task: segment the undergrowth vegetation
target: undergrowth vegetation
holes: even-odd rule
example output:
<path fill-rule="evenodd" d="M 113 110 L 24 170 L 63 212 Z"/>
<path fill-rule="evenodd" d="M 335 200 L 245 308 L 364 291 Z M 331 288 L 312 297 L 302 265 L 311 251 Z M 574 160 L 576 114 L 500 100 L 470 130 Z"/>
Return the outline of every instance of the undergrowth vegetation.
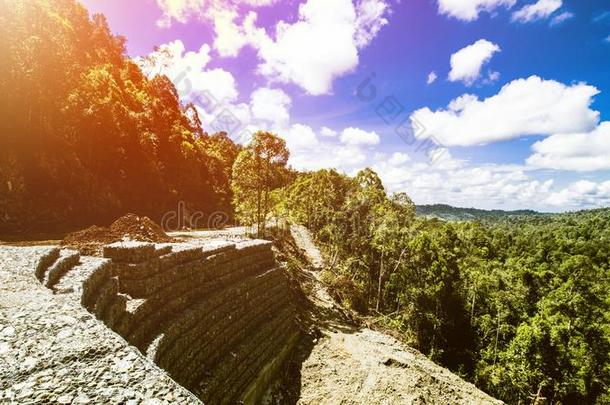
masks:
<path fill-rule="evenodd" d="M 302 174 L 282 192 L 277 211 L 310 228 L 325 251 L 330 263 L 324 277 L 333 295 L 345 305 L 365 315 L 376 317 L 386 326 L 400 331 L 408 342 L 436 361 L 448 367 L 497 397 L 511 403 L 527 403 L 544 397 L 551 403 L 608 403 L 610 399 L 610 260 L 610 209 L 551 216 L 529 216 L 490 218 L 483 221 L 447 222 L 416 217 L 414 204 L 403 193 L 388 197 L 377 174 L 368 169 L 351 178 L 330 170 Z"/>

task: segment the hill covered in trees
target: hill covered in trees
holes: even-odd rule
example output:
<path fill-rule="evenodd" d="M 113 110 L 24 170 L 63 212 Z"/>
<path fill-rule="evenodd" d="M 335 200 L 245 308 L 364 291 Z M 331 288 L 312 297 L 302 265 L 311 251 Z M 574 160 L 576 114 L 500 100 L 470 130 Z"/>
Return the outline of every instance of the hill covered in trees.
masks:
<path fill-rule="evenodd" d="M 528 403 L 545 398 L 550 403 L 608 403 L 610 399 L 610 237 L 610 208 L 559 215 L 497 216 L 488 221 L 449 221 L 415 216 L 416 208 L 406 194 L 387 195 L 379 178 L 372 170 L 366 169 L 351 178 L 331 170 L 302 174 L 278 193 L 277 213 L 309 227 L 325 250 L 332 265 L 325 271 L 324 279 L 336 299 L 376 323 L 399 331 L 408 343 L 491 394 L 510 403 Z"/>
<path fill-rule="evenodd" d="M 434 204 L 430 205 L 416 205 L 416 211 L 417 215 L 433 218 L 437 218 L 450 221 L 455 221 L 481 219 L 489 219 L 505 217 L 544 215 L 546 214 L 531 210 L 516 210 L 512 211 L 496 210 L 485 210 L 473 208 L 466 208 L 456 207 L 444 204 Z"/>
<path fill-rule="evenodd" d="M 104 15 L 90 15 L 76 0 L 4 0 L 0 2 L 0 141 L 0 230 L 4 233 L 33 230 L 59 230 L 92 223 L 107 223 L 126 212 L 136 212 L 156 219 L 182 201 L 189 209 L 209 213 L 215 211 L 231 212 L 230 172 L 239 148 L 224 134 L 209 135 L 203 131 L 194 106 L 181 104 L 174 86 L 166 76 L 157 76 L 149 80 L 125 54 L 125 38 L 111 35 Z"/>

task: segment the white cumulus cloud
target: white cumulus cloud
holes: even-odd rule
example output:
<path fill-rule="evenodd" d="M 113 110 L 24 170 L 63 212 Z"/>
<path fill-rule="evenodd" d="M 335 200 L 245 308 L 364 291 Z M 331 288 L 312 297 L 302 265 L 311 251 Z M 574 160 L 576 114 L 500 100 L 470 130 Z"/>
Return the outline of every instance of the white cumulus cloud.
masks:
<path fill-rule="evenodd" d="M 472 165 L 467 162 L 456 160 L 448 153 L 443 164 L 436 164 L 409 162 L 398 166 L 387 160 L 378 160 L 373 165 L 373 169 L 378 173 L 390 192 L 407 192 L 417 204 L 445 203 L 463 207 L 475 207 L 491 209 L 497 208 L 512 209 L 530 208 L 547 209 L 541 202 L 549 195 L 554 183 L 552 179 L 543 181 L 532 177 L 522 167 L 514 165 Z"/>
<path fill-rule="evenodd" d="M 385 17 L 388 11 L 388 5 L 385 1 L 375 0 L 361 0 L 356 3 L 356 24 L 355 43 L 357 47 L 362 48 L 368 45 L 377 35 L 383 26 L 389 22 Z"/>
<path fill-rule="evenodd" d="M 554 26 L 559 25 L 568 20 L 574 17 L 574 14 L 570 12 L 565 11 L 553 17 L 550 23 L 550 26 Z"/>
<path fill-rule="evenodd" d="M 157 21 L 158 26 L 169 27 L 173 20 L 183 23 L 192 15 L 198 15 L 204 8 L 207 5 L 208 1 L 204 0 L 156 0 L 157 4 L 164 14 L 161 19 Z"/>
<path fill-rule="evenodd" d="M 451 101 L 447 108 L 433 111 L 426 107 L 413 112 L 412 118 L 423 125 L 427 130 L 422 136 L 427 137 L 434 136 L 443 146 L 466 146 L 479 145 L 531 135 L 546 135 L 585 132 L 592 130 L 599 122 L 599 112 L 589 109 L 594 97 L 600 92 L 597 88 L 583 83 L 567 85 L 551 80 L 544 80 L 536 75 L 525 79 L 517 79 L 507 84 L 495 95 L 482 100 L 471 94 L 466 94 Z"/>
<path fill-rule="evenodd" d="M 348 173 L 363 168 L 367 159 L 367 151 L 363 149 L 363 145 L 347 144 L 348 145 L 338 143 L 336 139 L 327 137 L 320 139 L 311 127 L 301 124 L 294 124 L 289 129 L 278 132 L 286 141 L 291 153 L 289 164 L 299 170 L 316 170 L 326 168 L 334 168 Z"/>
<path fill-rule="evenodd" d="M 343 130 L 340 137 L 341 142 L 348 145 L 375 145 L 380 143 L 380 139 L 379 135 L 375 132 L 368 132 L 358 128 L 350 127 Z"/>
<path fill-rule="evenodd" d="M 228 9 L 226 10 L 220 10 L 214 13 L 213 22 L 215 31 L 214 48 L 222 57 L 233 57 L 237 56 L 239 52 L 248 41 L 248 39 L 242 28 L 236 24 L 235 20 L 239 17 L 235 10 Z M 251 13 L 244 24 L 252 24 L 255 15 Z"/>
<path fill-rule="evenodd" d="M 251 10 L 276 3 L 279 0 L 156 0 L 157 4 L 163 13 L 162 17 L 156 22 L 159 27 L 169 28 L 173 22 L 185 23 L 193 19 L 212 24 L 215 34 L 213 44 L 216 51 L 223 57 L 235 57 L 239 52 L 250 40 L 248 32 L 254 31 L 253 27 L 256 20 L 256 13 L 248 12 L 239 26 L 237 22 L 240 20 L 240 15 L 245 13 L 245 10 Z"/>
<path fill-rule="evenodd" d="M 435 82 L 438 77 L 436 73 L 433 71 L 431 72 L 430 72 L 427 78 L 427 84 L 429 85 Z"/>
<path fill-rule="evenodd" d="M 259 72 L 270 79 L 298 85 L 311 95 L 331 94 L 334 79 L 353 71 L 359 63 L 359 50 L 369 44 L 379 30 L 388 21 L 383 17 L 388 9 L 385 0 L 368 0 L 360 2 L 355 7 L 351 0 L 308 0 L 299 7 L 299 18 L 294 24 L 281 21 L 276 26 L 274 39 L 260 29 L 250 33 L 252 44 L 258 51 L 258 55 L 262 62 L 259 66 Z"/>
<path fill-rule="evenodd" d="M 545 199 L 545 203 L 559 208 L 563 211 L 577 209 L 594 208 L 607 207 L 610 203 L 610 181 L 600 182 L 595 182 L 587 180 L 580 180 L 569 185 L 565 188 L 559 191 L 553 192 Z"/>
<path fill-rule="evenodd" d="M 516 3 L 516 0 L 438 0 L 439 10 L 440 13 L 465 21 L 472 21 L 476 20 L 481 12 L 494 12 L 496 9 L 501 7 L 510 8 Z"/>
<path fill-rule="evenodd" d="M 318 139 L 316 134 L 311 127 L 301 124 L 294 124 L 289 130 L 287 135 L 283 136 L 286 140 L 288 147 L 296 152 L 304 148 L 311 148 L 318 145 L 319 143 Z"/>
<path fill-rule="evenodd" d="M 163 14 L 161 18 L 156 22 L 158 26 L 167 28 L 171 26 L 174 21 L 181 23 L 186 23 L 189 19 L 208 20 L 212 21 L 221 13 L 227 11 L 233 11 L 237 10 L 239 6 L 253 7 L 259 7 L 274 4 L 278 0 L 156 0 L 157 5 L 161 10 Z"/>
<path fill-rule="evenodd" d="M 541 141 L 535 143 L 532 147 L 534 154 L 528 158 L 527 163 L 535 167 L 575 171 L 587 171 L 606 170 L 610 169 L 610 122 L 603 122 L 591 132 L 568 134 L 563 134 L 553 135 Z"/>
<path fill-rule="evenodd" d="M 391 157 L 388 161 L 390 165 L 397 166 L 401 165 L 411 160 L 410 156 L 408 154 L 400 152 L 394 152 Z"/>
<path fill-rule="evenodd" d="M 193 17 L 213 23 L 215 33 L 214 48 L 222 57 L 236 57 L 244 46 L 251 46 L 256 50 L 260 63 L 257 71 L 269 79 L 285 83 L 294 83 L 312 95 L 331 94 L 334 79 L 353 71 L 359 64 L 359 52 L 371 42 L 388 22 L 387 17 L 390 11 L 387 0 L 307 0 L 299 6 L 296 22 L 278 21 L 271 33 L 257 26 L 257 15 L 254 9 L 274 3 L 279 0 L 156 0 L 164 14 L 159 22 L 160 26 L 169 26 L 173 21 L 186 22 Z"/>
<path fill-rule="evenodd" d="M 174 84 L 179 94 L 184 101 L 192 101 L 206 91 L 219 101 L 233 101 L 237 99 L 238 93 L 235 79 L 231 73 L 219 68 L 211 69 L 205 69 L 211 59 L 209 45 L 204 44 L 198 52 L 185 52 L 185 47 L 181 39 L 160 46 L 153 52 L 147 56 L 133 59 L 148 77 L 152 77 L 156 75 L 166 75 Z"/>
<path fill-rule="evenodd" d="M 279 89 L 272 89 L 263 87 L 255 90 L 251 95 L 251 106 L 252 116 L 256 119 L 265 120 L 274 123 L 274 125 L 279 127 L 287 125 L 290 119 L 289 110 L 291 103 L 291 98 L 283 91 Z"/>
<path fill-rule="evenodd" d="M 320 133 L 322 136 L 329 137 L 334 137 L 338 134 L 337 131 L 327 127 L 322 127 L 320 131 Z"/>
<path fill-rule="evenodd" d="M 488 63 L 496 52 L 500 52 L 500 47 L 496 44 L 484 39 L 480 39 L 474 43 L 463 48 L 452 55 L 450 60 L 451 70 L 448 77 L 451 82 L 462 81 L 468 86 L 472 85 L 481 75 L 481 70 L 484 64 Z"/>
<path fill-rule="evenodd" d="M 539 0 L 535 3 L 526 5 L 512 14 L 512 20 L 525 23 L 547 18 L 556 11 L 562 7 L 562 0 Z"/>

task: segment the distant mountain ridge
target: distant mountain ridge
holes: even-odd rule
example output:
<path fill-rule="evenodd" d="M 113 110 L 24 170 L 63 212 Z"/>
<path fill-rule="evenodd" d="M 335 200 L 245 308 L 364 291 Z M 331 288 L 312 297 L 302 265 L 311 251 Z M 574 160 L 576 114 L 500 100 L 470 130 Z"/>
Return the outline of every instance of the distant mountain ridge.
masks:
<path fill-rule="evenodd" d="M 416 205 L 416 213 L 418 216 L 439 218 L 444 220 L 453 221 L 505 217 L 528 216 L 542 216 L 547 214 L 532 210 L 516 210 L 512 211 L 496 210 L 487 210 L 472 208 L 464 208 L 456 207 L 444 204 L 435 204 L 431 205 Z"/>

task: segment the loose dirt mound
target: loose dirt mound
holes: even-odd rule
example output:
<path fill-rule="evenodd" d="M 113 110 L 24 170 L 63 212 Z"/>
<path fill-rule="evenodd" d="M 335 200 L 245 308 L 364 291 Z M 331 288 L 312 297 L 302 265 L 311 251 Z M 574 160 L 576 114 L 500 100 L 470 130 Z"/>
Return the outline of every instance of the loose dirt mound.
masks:
<path fill-rule="evenodd" d="M 110 230 L 114 233 L 119 234 L 123 236 L 127 235 L 132 239 L 136 240 L 161 243 L 159 242 L 169 242 L 172 240 L 164 231 L 161 227 L 149 218 L 144 216 L 138 216 L 134 214 L 128 214 L 118 219 L 110 226 Z"/>
<path fill-rule="evenodd" d="M 92 226 L 88 228 L 68 234 L 62 241 L 61 245 L 77 249 L 83 255 L 89 255 L 96 256 L 100 254 L 103 246 L 110 243 L 121 240 L 125 237 L 134 240 L 159 243 L 174 241 L 166 234 L 161 227 L 149 218 L 144 216 L 140 216 L 133 214 L 128 214 L 114 221 L 109 227 Z"/>

